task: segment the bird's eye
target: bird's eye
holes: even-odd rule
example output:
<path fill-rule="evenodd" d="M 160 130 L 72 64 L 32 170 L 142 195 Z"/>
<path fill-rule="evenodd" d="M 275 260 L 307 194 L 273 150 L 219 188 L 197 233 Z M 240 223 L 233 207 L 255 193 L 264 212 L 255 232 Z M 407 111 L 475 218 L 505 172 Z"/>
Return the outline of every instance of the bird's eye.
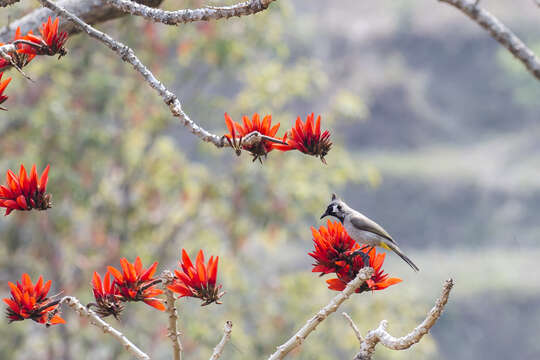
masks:
<path fill-rule="evenodd" d="M 338 205 L 337 208 L 340 212 L 342 209 L 341 205 Z"/>

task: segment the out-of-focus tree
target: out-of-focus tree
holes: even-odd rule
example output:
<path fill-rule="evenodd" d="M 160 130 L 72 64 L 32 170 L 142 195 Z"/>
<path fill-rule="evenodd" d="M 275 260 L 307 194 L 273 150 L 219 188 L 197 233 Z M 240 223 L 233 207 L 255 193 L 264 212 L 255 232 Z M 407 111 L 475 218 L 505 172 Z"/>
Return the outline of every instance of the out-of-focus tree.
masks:
<path fill-rule="evenodd" d="M 48 274 L 57 288 L 91 302 L 90 285 L 92 271 L 102 272 L 120 258 L 141 256 L 146 264 L 156 259 L 164 266 L 175 267 L 181 248 L 202 248 L 221 257 L 221 275 L 227 291 L 223 305 L 206 312 L 188 300 L 178 302 L 184 350 L 188 357 L 208 356 L 226 319 L 235 323 L 233 346 L 226 350 L 229 358 L 251 358 L 267 355 L 310 314 L 316 312 L 329 298 L 328 290 L 308 273 L 310 260 L 306 253 L 311 249 L 309 227 L 314 224 L 330 193 L 352 182 L 375 187 L 380 180 L 377 170 L 367 164 L 359 165 L 341 145 L 339 132 L 332 132 L 334 144 L 326 166 L 299 153 L 271 153 L 262 166 L 243 153 L 238 160 L 231 149 L 218 150 L 191 136 L 131 68 L 86 36 L 72 36 L 69 41 L 69 54 L 59 61 L 49 58 L 35 61 L 24 70 L 35 82 L 19 81 L 11 82 L 9 109 L 0 125 L 1 168 L 16 168 L 22 163 L 51 164 L 49 192 L 53 194 L 54 211 L 13 214 L 0 223 L 4 240 L 0 247 L 3 282 L 18 277 L 21 272 Z M 287 2 L 279 2 L 269 11 L 228 21 L 204 22 L 172 27 L 129 16 L 103 26 L 104 30 L 133 48 L 146 65 L 182 99 L 186 111 L 217 135 L 227 133 L 222 113 L 227 112 L 238 122 L 242 114 L 272 114 L 273 120 L 281 123 L 280 135 L 292 126 L 297 115 L 305 119 L 308 112 L 322 113 L 325 128 L 340 128 L 339 119 L 361 119 L 368 114 L 360 98 L 345 88 L 334 94 L 330 79 L 316 59 L 303 56 L 289 47 L 291 34 L 303 32 L 308 21 Z M 129 358 L 120 345 L 97 340 L 92 331 L 74 321 L 64 327 L 37 329 L 28 323 L 0 327 L 0 345 L 5 359 L 45 358 Z M 117 323 L 129 337 L 158 358 L 170 357 L 165 315 L 158 327 L 146 326 L 159 316 L 140 304 L 128 308 Z M 303 359 L 344 357 L 359 346 L 341 320 L 328 321 L 326 331 L 314 335 L 297 357 Z M 397 319 L 399 313 L 406 313 L 408 318 L 397 321 L 397 331 L 406 331 L 426 312 L 409 302 L 377 298 L 366 300 L 370 306 L 350 308 L 351 317 L 374 323 L 383 316 Z M 413 357 L 436 357 L 436 348 L 429 338 L 419 345 Z M 201 1 L 191 1 L 185 6 L 202 7 Z M 295 47 L 310 46 L 295 38 Z M 328 100 L 314 103 L 314 98 Z"/>

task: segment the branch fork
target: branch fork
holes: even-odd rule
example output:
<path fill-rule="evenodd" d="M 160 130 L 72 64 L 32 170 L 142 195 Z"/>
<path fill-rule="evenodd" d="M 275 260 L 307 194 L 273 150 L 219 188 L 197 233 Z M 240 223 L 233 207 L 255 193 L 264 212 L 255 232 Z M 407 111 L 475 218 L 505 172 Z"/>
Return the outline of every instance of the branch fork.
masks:
<path fill-rule="evenodd" d="M 388 324 L 387 320 L 382 320 L 377 328 L 368 332 L 364 339 L 355 324 L 348 314 L 343 313 L 343 315 L 349 323 L 360 343 L 360 350 L 353 359 L 356 360 L 370 360 L 375 350 L 376 345 L 380 343 L 386 347 L 393 350 L 402 350 L 407 349 L 421 340 L 423 336 L 427 334 L 440 317 L 448 300 L 451 291 L 454 284 L 454 280 L 450 279 L 444 282 L 442 294 L 436 301 L 435 305 L 430 311 L 424 321 L 408 334 L 404 336 L 397 338 L 391 335 L 387 332 Z"/>
<path fill-rule="evenodd" d="M 275 360 L 282 359 L 294 349 L 301 345 L 305 340 L 316 328 L 324 320 L 338 309 L 340 305 L 344 302 L 373 275 L 374 270 L 369 267 L 363 267 L 353 280 L 348 283 L 344 290 L 334 297 L 331 301 L 309 320 L 307 322 L 301 329 L 282 345 L 278 346 L 276 351 L 267 360 Z"/>

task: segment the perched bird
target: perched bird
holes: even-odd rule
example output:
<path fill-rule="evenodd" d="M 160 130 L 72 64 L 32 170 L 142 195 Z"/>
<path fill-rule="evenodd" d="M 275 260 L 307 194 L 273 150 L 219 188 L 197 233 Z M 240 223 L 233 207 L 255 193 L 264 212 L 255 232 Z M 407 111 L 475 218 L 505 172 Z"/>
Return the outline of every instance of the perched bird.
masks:
<path fill-rule="evenodd" d="M 334 194 L 332 194 L 332 199 L 321 219 L 327 216 L 334 216 L 344 225 L 345 229 L 351 238 L 361 244 L 365 244 L 365 246 L 359 250 L 355 251 L 354 255 L 360 255 L 364 254 L 361 250 L 378 246 L 394 252 L 399 256 L 416 271 L 420 270 L 399 248 L 397 244 L 387 232 L 377 223 L 361 213 L 351 208 Z"/>

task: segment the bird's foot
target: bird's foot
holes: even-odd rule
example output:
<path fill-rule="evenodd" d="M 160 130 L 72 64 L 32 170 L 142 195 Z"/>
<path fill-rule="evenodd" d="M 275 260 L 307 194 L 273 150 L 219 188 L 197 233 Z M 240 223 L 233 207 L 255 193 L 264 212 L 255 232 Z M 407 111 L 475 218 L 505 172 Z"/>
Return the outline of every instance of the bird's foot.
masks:
<path fill-rule="evenodd" d="M 352 259 L 353 258 L 356 256 L 361 256 L 363 261 L 364 267 L 369 267 L 370 261 L 369 252 L 370 252 L 372 247 L 366 246 L 368 247 L 362 247 L 361 249 L 354 251 L 351 255 Z M 369 248 L 370 249 L 366 252 L 362 251 L 367 248 Z"/>

